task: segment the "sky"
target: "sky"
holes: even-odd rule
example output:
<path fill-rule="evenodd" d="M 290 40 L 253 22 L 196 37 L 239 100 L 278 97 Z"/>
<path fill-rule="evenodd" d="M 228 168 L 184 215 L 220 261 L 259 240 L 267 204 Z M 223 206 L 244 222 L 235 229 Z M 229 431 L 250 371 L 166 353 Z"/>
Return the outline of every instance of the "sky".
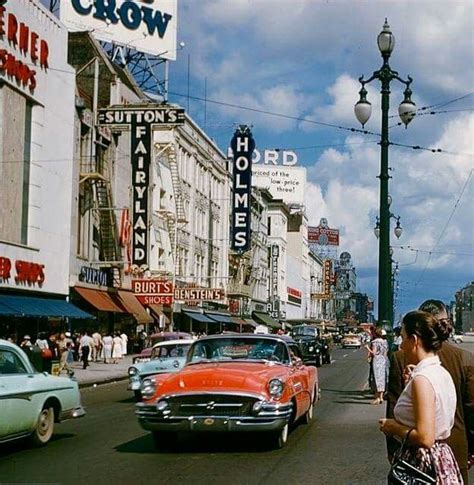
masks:
<path fill-rule="evenodd" d="M 472 2 L 436 1 L 232 0 L 179 0 L 178 40 L 187 43 L 170 67 L 170 100 L 182 104 L 224 151 L 228 145 L 237 124 L 251 124 L 258 149 L 292 149 L 297 152 L 299 165 L 307 167 L 306 210 L 310 225 L 317 225 L 322 217 L 328 218 L 329 226 L 340 230 L 340 252 L 349 251 L 358 276 L 358 290 L 377 298 L 378 242 L 373 232 L 379 204 L 380 147 L 377 142 L 381 124 L 380 85 L 375 82 L 368 86 L 368 100 L 373 104 L 372 116 L 365 128 L 374 135 L 318 125 L 314 121 L 360 130 L 353 109 L 358 97 L 360 75 L 368 77 L 383 64 L 376 41 L 386 16 L 396 39 L 389 65 L 403 78 L 412 77 L 413 100 L 420 111 L 407 129 L 399 125 L 398 106 L 403 99 L 403 85 L 392 81 L 390 116 L 390 140 L 398 144 L 423 147 L 430 150 L 391 146 L 389 151 L 391 211 L 400 218 L 404 233 L 398 241 L 392 233 L 393 258 L 399 265 L 397 301 L 397 315 L 415 308 L 426 298 L 438 298 L 449 303 L 457 290 L 474 280 L 474 143 L 474 53 L 473 32 L 474 14 Z M 279 116 L 218 104 L 213 101 L 284 115 Z"/>
<path fill-rule="evenodd" d="M 349 251 L 358 276 L 358 289 L 377 299 L 378 243 L 373 231 L 379 204 L 380 147 L 378 143 L 381 121 L 379 84 L 375 82 L 367 86 L 373 114 L 365 127 L 368 133 L 362 133 L 353 111 L 360 87 L 358 79 L 362 74 L 367 78 L 383 64 L 376 41 L 386 17 L 395 37 L 395 47 L 389 63 L 405 80 L 408 74 L 413 78 L 412 97 L 419 111 L 407 129 L 399 125 L 398 110 L 404 86 L 394 81 L 391 86 L 390 141 L 404 146 L 391 145 L 389 149 L 391 212 L 399 217 L 404 232 L 399 240 L 391 233 L 394 260 L 399 264 L 396 315 L 415 309 L 426 298 L 437 298 L 449 303 L 457 290 L 474 280 L 474 145 L 472 140 L 474 132 L 474 5 L 473 1 L 303 0 L 178 0 L 178 42 L 185 42 L 185 47 L 177 52 L 177 60 L 170 63 L 169 100 L 183 106 L 224 152 L 238 124 L 251 124 L 258 149 L 288 149 L 297 152 L 299 164 L 307 168 L 306 210 L 310 225 L 317 225 L 322 217 L 327 219 L 330 227 L 340 229 L 340 252 Z"/>

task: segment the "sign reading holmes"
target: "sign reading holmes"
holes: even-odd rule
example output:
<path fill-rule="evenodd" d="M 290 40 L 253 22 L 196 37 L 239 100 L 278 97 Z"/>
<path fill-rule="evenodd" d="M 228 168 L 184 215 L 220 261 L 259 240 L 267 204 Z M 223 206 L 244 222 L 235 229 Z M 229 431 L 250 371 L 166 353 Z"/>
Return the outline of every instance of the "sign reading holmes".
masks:
<path fill-rule="evenodd" d="M 231 143 L 234 161 L 233 172 L 233 192 L 232 215 L 232 226 L 231 249 L 240 252 L 245 252 L 250 249 L 251 241 L 251 194 L 252 162 L 252 155 L 255 148 L 255 142 L 249 127 L 241 124 L 234 134 Z"/>
<path fill-rule="evenodd" d="M 61 0 L 60 19 L 70 30 L 79 31 L 89 30 L 99 40 L 120 44 L 140 51 L 172 60 L 176 60 L 177 12 L 177 0 Z"/>

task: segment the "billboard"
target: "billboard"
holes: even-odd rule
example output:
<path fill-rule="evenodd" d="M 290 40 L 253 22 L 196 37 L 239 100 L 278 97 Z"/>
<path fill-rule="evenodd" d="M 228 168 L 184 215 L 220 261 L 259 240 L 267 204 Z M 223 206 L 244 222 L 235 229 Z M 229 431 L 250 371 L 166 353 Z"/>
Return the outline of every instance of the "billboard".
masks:
<path fill-rule="evenodd" d="M 242 124 L 235 132 L 231 142 L 231 147 L 233 151 L 233 189 L 232 212 L 232 225 L 231 248 L 233 251 L 245 252 L 249 250 L 251 245 L 251 197 L 252 175 L 252 155 L 255 148 L 255 143 L 250 128 Z"/>
<path fill-rule="evenodd" d="M 255 187 L 268 189 L 274 198 L 281 199 L 288 204 L 304 204 L 304 200 L 306 181 L 306 169 L 301 167 L 286 167 L 258 165 L 252 165 L 252 172 L 253 178 L 252 185 Z"/>
<path fill-rule="evenodd" d="M 61 0 L 60 20 L 71 31 L 91 31 L 94 37 L 102 41 L 110 42 L 132 48 L 145 53 L 156 55 L 166 59 L 176 60 L 177 16 L 177 0 L 84 0 Z"/>
<path fill-rule="evenodd" d="M 331 229 L 320 225 L 316 227 L 312 226 L 308 226 L 308 242 L 311 244 L 327 245 L 334 246 L 339 246 L 339 230 L 335 229 Z"/>

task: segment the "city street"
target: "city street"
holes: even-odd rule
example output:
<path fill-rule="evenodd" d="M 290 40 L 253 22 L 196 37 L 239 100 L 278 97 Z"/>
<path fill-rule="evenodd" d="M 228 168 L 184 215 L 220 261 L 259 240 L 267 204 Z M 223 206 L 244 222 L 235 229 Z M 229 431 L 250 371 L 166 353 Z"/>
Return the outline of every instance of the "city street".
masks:
<path fill-rule="evenodd" d="M 224 483 L 272 484 L 276 483 L 371 484 L 384 483 L 388 467 L 385 457 L 385 446 L 383 437 L 378 430 L 377 419 L 384 415 L 385 405 L 370 406 L 370 395 L 363 392 L 366 383 L 367 367 L 364 350 L 334 349 L 333 363 L 320 369 L 322 398 L 316 409 L 316 419 L 309 425 L 300 424 L 291 434 L 287 446 L 281 450 L 269 450 L 263 440 L 251 435 L 237 436 L 224 435 L 182 436 L 176 452 L 156 452 L 150 436 L 139 427 L 133 413 L 134 404 L 124 382 L 84 389 L 81 394 L 88 413 L 84 419 L 59 425 L 51 442 L 45 449 L 30 449 L 23 443 L 8 444 L 0 448 L 0 482 L 61 483 Z M 462 344 L 472 352 L 474 344 Z"/>

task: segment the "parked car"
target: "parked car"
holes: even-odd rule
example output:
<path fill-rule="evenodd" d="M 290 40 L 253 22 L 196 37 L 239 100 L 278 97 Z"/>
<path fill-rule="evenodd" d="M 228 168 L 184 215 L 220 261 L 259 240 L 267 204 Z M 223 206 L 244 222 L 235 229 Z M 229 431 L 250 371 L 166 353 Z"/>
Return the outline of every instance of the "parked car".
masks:
<path fill-rule="evenodd" d="M 298 344 L 288 337 L 272 335 L 238 334 L 234 335 L 215 335 L 202 338 L 194 342 L 189 350 L 185 367 L 179 373 L 154 376 L 143 380 L 141 391 L 144 401 L 136 404 L 136 414 L 141 427 L 152 432 L 156 446 L 166 448 L 174 442 L 178 432 L 264 432 L 275 447 L 283 447 L 287 441 L 289 426 L 300 419 L 307 423 L 313 418 L 313 407 L 319 397 L 318 369 L 303 364 Z"/>
<path fill-rule="evenodd" d="M 81 404 L 80 395 L 77 382 L 71 378 L 54 376 L 36 371 L 21 348 L 5 340 L 0 340 L 0 443 L 28 436 L 36 446 L 46 445 L 53 435 L 55 422 L 59 422 L 72 418 L 78 418 L 84 416 L 85 412 Z"/>
<path fill-rule="evenodd" d="M 358 335 L 352 334 L 347 334 L 346 336 L 342 338 L 341 342 L 342 348 L 361 348 L 362 343 L 360 338 Z"/>
<path fill-rule="evenodd" d="M 143 349 L 139 355 L 133 358 L 133 364 L 142 362 L 146 362 L 150 361 L 153 346 L 157 343 L 164 341 L 172 340 L 191 339 L 191 335 L 189 333 L 181 332 L 160 332 L 151 335 L 147 340 L 149 344 L 149 346 Z"/>
<path fill-rule="evenodd" d="M 457 344 L 465 342 L 462 334 L 453 334 L 452 337 L 451 336 L 453 342 Z"/>
<path fill-rule="evenodd" d="M 141 394 L 140 390 L 143 379 L 151 375 L 163 373 L 171 373 L 176 372 L 184 366 L 186 360 L 186 356 L 189 349 L 194 340 L 190 339 L 185 339 L 181 340 L 165 340 L 154 345 L 151 351 L 150 361 L 134 363 L 128 370 L 129 380 L 128 389 L 133 391 L 137 400 L 141 400 Z"/>
<path fill-rule="evenodd" d="M 322 360 L 323 364 L 331 364 L 331 353 L 333 345 L 331 337 L 321 337 L 320 340 L 321 350 Z"/>
<path fill-rule="evenodd" d="M 291 335 L 299 347 L 302 355 L 303 362 L 308 365 L 314 365 L 319 368 L 323 362 L 323 350 L 321 342 L 319 338 L 318 329 L 309 325 L 297 325 L 292 328 Z"/>

